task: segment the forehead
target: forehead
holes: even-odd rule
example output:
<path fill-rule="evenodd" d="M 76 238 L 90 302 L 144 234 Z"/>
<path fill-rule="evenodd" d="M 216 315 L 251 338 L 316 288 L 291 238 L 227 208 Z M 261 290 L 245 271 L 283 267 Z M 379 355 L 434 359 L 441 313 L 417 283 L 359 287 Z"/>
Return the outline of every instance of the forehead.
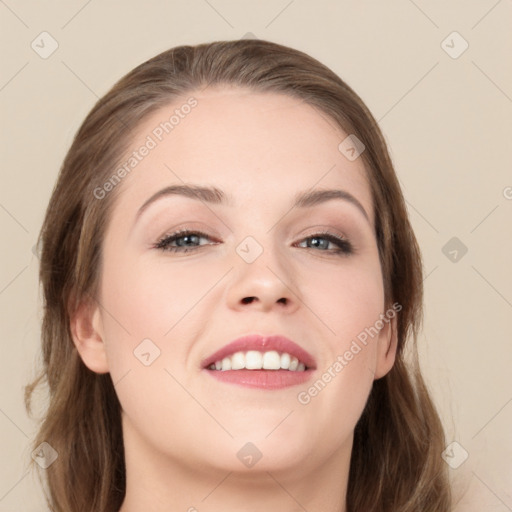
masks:
<path fill-rule="evenodd" d="M 325 114 L 301 99 L 272 92 L 258 92 L 232 87 L 217 87 L 191 93 L 152 113 L 137 129 L 129 151 L 123 156 L 123 164 L 132 159 L 133 167 L 121 183 L 114 215 L 134 218 L 137 209 L 150 196 L 162 188 L 174 184 L 192 183 L 213 186 L 222 190 L 234 198 L 234 206 L 259 208 L 282 204 L 295 196 L 297 192 L 313 188 L 341 188 L 356 196 L 365 208 L 373 225 L 373 207 L 366 171 L 361 157 L 350 162 L 337 147 L 348 135 Z M 141 157 L 138 150 L 144 146 L 152 148 Z"/>

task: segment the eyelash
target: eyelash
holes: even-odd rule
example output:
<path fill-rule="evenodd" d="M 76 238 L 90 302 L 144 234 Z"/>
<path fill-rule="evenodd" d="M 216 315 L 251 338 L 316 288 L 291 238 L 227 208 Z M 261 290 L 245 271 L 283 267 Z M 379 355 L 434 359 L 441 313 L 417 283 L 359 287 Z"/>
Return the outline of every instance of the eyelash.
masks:
<path fill-rule="evenodd" d="M 189 235 L 197 235 L 211 240 L 210 236 L 200 231 L 196 231 L 184 229 L 165 236 L 158 241 L 152 248 L 163 250 L 164 252 L 185 253 L 199 249 L 202 246 L 188 247 L 179 247 L 170 246 L 170 243 Z M 324 239 L 337 245 L 339 249 L 320 251 L 332 254 L 348 255 L 354 253 L 354 249 L 351 243 L 346 239 L 333 234 L 327 231 L 323 231 L 309 236 L 301 240 L 301 242 L 312 239 Z M 306 248 L 313 249 L 313 247 L 308 247 Z"/>

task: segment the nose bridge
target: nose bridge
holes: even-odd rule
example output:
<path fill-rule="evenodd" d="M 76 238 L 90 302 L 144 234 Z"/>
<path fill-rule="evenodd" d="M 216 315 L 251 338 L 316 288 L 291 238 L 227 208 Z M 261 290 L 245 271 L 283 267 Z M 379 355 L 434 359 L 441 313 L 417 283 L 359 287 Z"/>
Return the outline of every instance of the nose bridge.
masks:
<path fill-rule="evenodd" d="M 280 233 L 279 226 L 279 222 L 276 222 L 275 212 L 264 204 L 254 204 L 253 200 L 247 197 L 246 204 L 246 209 L 242 216 L 234 220 L 233 226 L 238 240 L 235 246 L 235 250 L 239 258 L 248 266 L 254 265 L 259 268 L 267 265 L 271 267 L 278 267 L 281 263 L 281 257 L 284 256 L 279 250 L 283 244 L 283 234 Z"/>
<path fill-rule="evenodd" d="M 287 256 L 275 231 L 266 229 L 244 237 L 235 247 L 236 257 L 234 261 L 235 270 L 233 274 L 229 297 L 230 304 L 235 307 L 244 304 L 256 302 L 262 308 L 268 309 L 274 307 L 277 303 L 291 307 L 297 304 L 298 300 L 293 280 L 293 268 L 287 260 Z"/>

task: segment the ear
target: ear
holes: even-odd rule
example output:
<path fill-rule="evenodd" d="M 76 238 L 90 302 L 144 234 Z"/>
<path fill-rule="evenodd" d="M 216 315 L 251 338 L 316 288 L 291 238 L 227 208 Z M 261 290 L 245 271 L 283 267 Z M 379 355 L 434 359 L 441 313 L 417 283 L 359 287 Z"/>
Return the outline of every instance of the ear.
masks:
<path fill-rule="evenodd" d="M 96 373 L 108 373 L 109 371 L 104 341 L 102 320 L 100 308 L 97 302 L 92 299 L 82 301 L 70 316 L 70 328 L 73 341 L 84 364 L 92 371 Z"/>
<path fill-rule="evenodd" d="M 397 318 L 396 315 L 387 322 L 383 320 L 384 325 L 378 336 L 377 358 L 374 379 L 376 380 L 386 375 L 391 369 L 395 361 L 397 346 Z"/>

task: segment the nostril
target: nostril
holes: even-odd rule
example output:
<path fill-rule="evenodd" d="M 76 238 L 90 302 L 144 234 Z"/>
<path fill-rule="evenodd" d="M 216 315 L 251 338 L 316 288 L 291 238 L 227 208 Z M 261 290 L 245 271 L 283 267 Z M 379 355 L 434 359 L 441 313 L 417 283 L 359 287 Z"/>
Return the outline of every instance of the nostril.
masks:
<path fill-rule="evenodd" d="M 249 303 L 251 303 L 253 301 L 254 297 L 245 297 L 242 301 L 244 304 Z"/>

